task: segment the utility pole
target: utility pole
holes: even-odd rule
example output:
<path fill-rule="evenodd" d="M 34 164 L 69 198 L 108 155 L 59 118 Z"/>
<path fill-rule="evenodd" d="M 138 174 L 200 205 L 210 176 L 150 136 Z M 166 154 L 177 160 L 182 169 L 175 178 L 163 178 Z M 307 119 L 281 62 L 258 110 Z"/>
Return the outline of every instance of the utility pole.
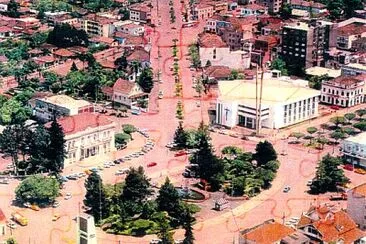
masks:
<path fill-rule="evenodd" d="M 100 220 L 102 220 L 102 208 L 101 197 L 101 193 L 102 189 L 101 182 L 102 181 L 100 177 L 99 179 L 99 209 L 100 207 L 99 212 L 100 216 Z"/>
<path fill-rule="evenodd" d="M 262 59 L 261 61 L 261 77 L 260 90 L 259 107 L 259 117 L 258 122 L 257 135 L 260 135 L 261 123 L 260 125 L 261 115 L 262 100 L 263 86 L 264 70 L 262 62 Z"/>
<path fill-rule="evenodd" d="M 256 113 L 255 117 L 256 115 L 255 123 L 256 135 L 258 135 L 258 64 L 256 64 L 256 87 L 255 91 L 256 95 L 255 94 L 256 100 Z"/>

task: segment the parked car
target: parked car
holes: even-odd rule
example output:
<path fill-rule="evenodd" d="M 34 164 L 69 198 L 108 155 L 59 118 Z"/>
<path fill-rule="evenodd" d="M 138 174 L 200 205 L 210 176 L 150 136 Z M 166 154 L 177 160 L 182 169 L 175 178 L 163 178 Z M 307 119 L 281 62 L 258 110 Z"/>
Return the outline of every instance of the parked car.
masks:
<path fill-rule="evenodd" d="M 291 187 L 290 186 L 286 186 L 283 190 L 283 192 L 287 193 L 288 192 L 290 191 Z"/>
<path fill-rule="evenodd" d="M 4 179 L 0 179 L 0 184 L 9 184 L 9 179 L 7 178 L 2 178 Z"/>
<path fill-rule="evenodd" d="M 343 168 L 346 170 L 353 171 L 354 170 L 354 166 L 351 164 L 345 164 Z"/>
<path fill-rule="evenodd" d="M 183 151 L 178 151 L 177 154 L 176 152 L 174 156 L 177 157 L 185 155 L 187 155 L 187 152 L 182 150 Z"/>
<path fill-rule="evenodd" d="M 157 165 L 157 163 L 155 162 L 151 162 L 147 164 L 147 167 L 152 167 Z"/>
<path fill-rule="evenodd" d="M 311 186 L 313 181 L 311 180 L 310 179 L 307 183 L 307 186 Z"/>
<path fill-rule="evenodd" d="M 366 174 L 366 170 L 359 168 L 358 168 L 354 170 L 355 173 L 362 174 L 362 175 Z"/>
<path fill-rule="evenodd" d="M 55 201 L 52 206 L 54 208 L 56 208 L 60 206 L 60 203 L 57 201 Z"/>
<path fill-rule="evenodd" d="M 16 229 L 17 227 L 17 226 L 13 221 L 9 221 L 7 224 L 8 227 L 12 229 Z"/>
<path fill-rule="evenodd" d="M 38 205 L 34 204 L 33 204 L 29 207 L 33 210 L 36 211 L 40 211 L 40 207 Z"/>
<path fill-rule="evenodd" d="M 27 208 L 30 208 L 31 206 L 32 205 L 28 202 L 24 202 L 26 203 L 23 203 L 23 206 Z"/>
<path fill-rule="evenodd" d="M 163 241 L 160 239 L 152 239 L 150 242 L 150 244 L 159 244 Z"/>
<path fill-rule="evenodd" d="M 161 99 L 163 98 L 163 91 L 160 90 L 158 94 L 158 98 Z"/>
<path fill-rule="evenodd" d="M 66 200 L 68 200 L 72 198 L 72 194 L 70 193 L 66 193 L 65 197 L 63 198 Z"/>

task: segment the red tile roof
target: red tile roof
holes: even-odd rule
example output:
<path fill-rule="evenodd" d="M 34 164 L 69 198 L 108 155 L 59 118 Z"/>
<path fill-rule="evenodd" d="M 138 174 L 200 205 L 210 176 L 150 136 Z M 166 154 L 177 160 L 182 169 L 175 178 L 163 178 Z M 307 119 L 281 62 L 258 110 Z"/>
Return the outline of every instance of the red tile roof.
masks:
<path fill-rule="evenodd" d="M 225 66 L 211 66 L 206 68 L 204 73 L 209 77 L 212 77 L 218 79 L 223 79 L 227 78 L 231 75 L 231 71 L 229 67 Z"/>
<path fill-rule="evenodd" d="M 365 81 L 360 77 L 362 76 L 340 76 L 336 78 L 325 82 L 326 84 L 337 85 L 344 85 L 348 86 L 352 85 L 356 85 Z"/>
<path fill-rule="evenodd" d="M 312 2 L 301 0 L 291 0 L 291 5 L 301 6 L 306 7 L 311 7 L 319 9 L 325 9 L 326 7 L 327 6 L 321 3 L 316 2 Z"/>
<path fill-rule="evenodd" d="M 359 35 L 366 32 L 366 24 L 360 23 L 353 23 L 348 25 L 340 27 L 337 30 L 339 35 Z"/>
<path fill-rule="evenodd" d="M 227 47 L 227 45 L 221 38 L 221 37 L 215 34 L 208 33 L 204 33 L 199 35 L 199 40 L 198 42 L 200 47 L 208 48 L 212 48 L 216 47 L 218 48 L 223 47 Z"/>
<path fill-rule="evenodd" d="M 64 57 L 71 57 L 75 55 L 74 53 L 66 49 L 62 49 L 64 48 L 60 49 L 59 49 L 53 52 L 54 55 Z"/>
<path fill-rule="evenodd" d="M 97 36 L 90 39 L 94 42 L 96 42 L 103 43 L 109 45 L 110 45 L 114 42 L 116 41 L 112 38 L 99 36 Z"/>
<path fill-rule="evenodd" d="M 266 244 L 272 244 L 278 242 L 283 238 L 295 232 L 295 230 L 289 227 L 283 225 L 272 220 L 271 220 L 264 222 L 264 223 L 253 228 L 246 232 L 245 231 L 241 233 L 242 237 L 247 240 L 251 241 L 255 243 Z"/>
<path fill-rule="evenodd" d="M 11 32 L 12 30 L 13 29 L 7 26 L 0 26 L 0 33 L 2 33 Z"/>
<path fill-rule="evenodd" d="M 142 12 L 150 12 L 150 7 L 146 5 L 148 4 L 144 3 L 135 3 L 137 4 L 133 4 L 129 6 L 129 9 L 132 10 Z"/>
<path fill-rule="evenodd" d="M 265 10 L 266 8 L 265 6 L 253 3 L 251 4 L 245 5 L 244 7 L 245 9 L 258 10 Z"/>
<path fill-rule="evenodd" d="M 135 83 L 121 78 L 119 78 L 115 83 L 113 86 L 113 91 L 115 92 L 119 92 L 123 94 L 129 94 L 134 87 L 135 85 Z"/>
<path fill-rule="evenodd" d="M 136 60 L 142 62 L 149 62 L 150 60 L 150 56 L 149 52 L 148 52 L 141 48 L 137 48 L 139 49 L 136 49 L 130 54 L 126 57 L 127 61 L 132 61 Z"/>
<path fill-rule="evenodd" d="M 99 61 L 98 61 L 100 65 L 104 68 L 110 69 L 114 69 L 116 68 L 116 64 L 115 66 L 114 62 L 106 60 L 101 60 Z"/>
<path fill-rule="evenodd" d="M 113 123 L 113 121 L 109 120 L 107 116 L 98 114 L 90 113 L 80 113 L 80 114 L 72 116 L 63 117 L 57 120 L 66 135 L 68 135 L 83 131 L 84 131 L 88 128 L 95 128 L 101 126 L 109 125 Z M 49 127 L 52 122 L 50 122 L 45 125 Z"/>

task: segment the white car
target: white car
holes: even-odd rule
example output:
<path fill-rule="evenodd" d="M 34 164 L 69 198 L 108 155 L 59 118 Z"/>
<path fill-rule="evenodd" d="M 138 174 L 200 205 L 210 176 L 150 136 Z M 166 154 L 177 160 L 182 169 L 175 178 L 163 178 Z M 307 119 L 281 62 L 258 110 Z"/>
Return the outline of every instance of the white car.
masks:
<path fill-rule="evenodd" d="M 12 229 L 16 229 L 17 227 L 17 226 L 13 221 L 9 221 L 7 224 L 8 227 Z"/>
<path fill-rule="evenodd" d="M 72 194 L 70 193 L 66 193 L 65 197 L 63 198 L 66 200 L 68 200 L 72 198 Z"/>
<path fill-rule="evenodd" d="M 287 193 L 288 192 L 290 191 L 291 187 L 289 186 L 285 186 L 285 189 L 284 187 L 283 192 Z"/>
<path fill-rule="evenodd" d="M 57 201 L 55 201 L 52 206 L 54 208 L 56 208 L 60 206 L 60 203 Z"/>
<path fill-rule="evenodd" d="M 106 163 L 102 166 L 105 168 L 110 168 L 110 165 Z"/>

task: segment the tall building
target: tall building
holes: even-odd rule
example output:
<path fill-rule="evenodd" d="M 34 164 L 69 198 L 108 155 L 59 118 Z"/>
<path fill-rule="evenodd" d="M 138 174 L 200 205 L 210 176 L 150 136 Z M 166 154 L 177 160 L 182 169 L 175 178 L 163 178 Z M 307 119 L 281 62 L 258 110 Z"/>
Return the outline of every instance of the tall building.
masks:
<path fill-rule="evenodd" d="M 77 236 L 77 244 L 97 244 L 96 232 L 95 229 L 94 220 L 93 216 L 85 214 L 83 214 L 77 217 L 77 229 L 78 227 Z"/>
<path fill-rule="evenodd" d="M 281 56 L 284 61 L 288 64 L 297 64 L 296 68 L 307 68 L 315 66 L 325 66 L 324 55 L 329 46 L 329 32 L 331 23 L 320 21 L 309 23 L 300 22 L 289 24 L 283 27 L 282 38 L 282 47 Z"/>

